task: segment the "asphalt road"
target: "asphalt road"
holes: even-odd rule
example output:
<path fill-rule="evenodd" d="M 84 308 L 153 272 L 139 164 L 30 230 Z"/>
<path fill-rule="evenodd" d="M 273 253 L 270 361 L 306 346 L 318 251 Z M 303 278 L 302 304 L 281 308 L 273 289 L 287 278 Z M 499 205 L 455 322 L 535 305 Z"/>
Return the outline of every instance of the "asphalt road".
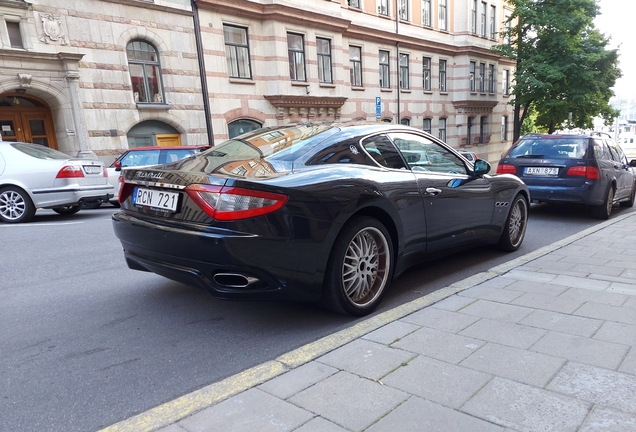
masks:
<path fill-rule="evenodd" d="M 216 300 L 206 293 L 152 274 L 129 270 L 125 265 L 119 244 L 112 232 L 110 216 L 116 209 L 108 206 L 95 210 L 84 210 L 73 216 L 60 216 L 50 211 L 39 211 L 33 223 L 20 225 L 0 224 L 0 431 L 86 431 L 97 430 L 278 356 L 286 352 L 351 325 L 357 320 L 323 310 L 310 304 L 261 302 L 232 302 Z M 412 269 L 396 280 L 378 312 L 391 308 L 568 236 L 599 223 L 580 207 L 532 206 L 526 239 L 519 252 L 508 254 L 486 248 L 475 249 Z M 623 214 L 634 209 L 616 209 L 613 215 Z"/>

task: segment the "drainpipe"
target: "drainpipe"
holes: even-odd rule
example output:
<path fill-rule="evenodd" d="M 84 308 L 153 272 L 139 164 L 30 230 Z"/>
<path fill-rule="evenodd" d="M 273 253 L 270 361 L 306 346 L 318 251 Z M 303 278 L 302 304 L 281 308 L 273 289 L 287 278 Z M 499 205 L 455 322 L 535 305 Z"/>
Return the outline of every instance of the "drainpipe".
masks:
<path fill-rule="evenodd" d="M 193 13 L 194 30 L 200 74 L 203 99 L 204 110 L 206 122 L 206 126 L 209 145 L 214 146 L 214 138 L 211 120 L 211 111 L 208 93 L 207 80 L 201 36 L 200 29 L 199 15 L 198 8 L 196 4 L 196 0 L 191 0 L 191 5 Z"/>
<path fill-rule="evenodd" d="M 398 0 L 396 0 L 395 3 L 396 18 L 395 27 L 396 39 L 397 61 L 397 104 L 397 124 L 401 124 L 400 111 L 400 62 L 399 41 L 397 41 L 397 36 L 399 33 L 398 25 L 399 27 L 399 19 Z"/>

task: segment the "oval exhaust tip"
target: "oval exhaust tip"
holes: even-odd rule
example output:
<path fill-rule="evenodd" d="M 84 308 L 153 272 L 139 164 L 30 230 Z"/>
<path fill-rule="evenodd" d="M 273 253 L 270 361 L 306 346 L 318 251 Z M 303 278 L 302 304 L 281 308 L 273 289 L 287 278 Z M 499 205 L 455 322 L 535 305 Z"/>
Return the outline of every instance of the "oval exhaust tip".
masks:
<path fill-rule="evenodd" d="M 223 287 L 230 288 L 246 288 L 253 285 L 259 281 L 257 278 L 251 277 L 236 273 L 218 273 L 214 275 L 213 279 L 216 284 Z"/>

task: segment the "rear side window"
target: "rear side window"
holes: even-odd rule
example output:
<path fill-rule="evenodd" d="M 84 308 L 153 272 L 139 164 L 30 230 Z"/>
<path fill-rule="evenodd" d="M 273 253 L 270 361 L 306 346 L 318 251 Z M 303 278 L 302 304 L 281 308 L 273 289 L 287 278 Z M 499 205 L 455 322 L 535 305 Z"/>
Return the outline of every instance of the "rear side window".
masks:
<path fill-rule="evenodd" d="M 627 164 L 627 159 L 623 152 L 623 151 L 620 146 L 619 146 L 614 142 L 610 140 L 607 140 L 608 147 L 609 147 L 612 154 L 613 160 L 625 164 Z"/>
<path fill-rule="evenodd" d="M 589 138 L 567 138 L 563 137 L 553 138 L 538 137 L 536 138 L 528 138 L 522 139 L 516 147 L 511 150 L 509 157 L 516 158 L 522 157 L 531 158 L 558 159 L 583 158 L 588 157 L 587 152 L 588 150 Z"/>
<path fill-rule="evenodd" d="M 406 169 L 404 162 L 393 144 L 386 135 L 378 135 L 364 139 L 362 145 L 368 154 L 380 165 L 388 168 L 397 169 Z"/>
<path fill-rule="evenodd" d="M 175 149 L 173 150 L 166 150 L 162 163 L 168 163 L 177 161 L 185 158 L 194 154 L 194 151 L 189 149 Z"/>
<path fill-rule="evenodd" d="M 331 164 L 356 164 L 367 165 L 367 156 L 358 148 L 358 138 L 351 139 L 342 141 L 328 147 L 316 153 L 307 163 L 308 165 Z"/>
<path fill-rule="evenodd" d="M 71 159 L 68 155 L 51 148 L 36 144 L 19 143 L 15 143 L 10 145 L 21 152 L 38 159 L 49 159 L 64 160 Z"/>

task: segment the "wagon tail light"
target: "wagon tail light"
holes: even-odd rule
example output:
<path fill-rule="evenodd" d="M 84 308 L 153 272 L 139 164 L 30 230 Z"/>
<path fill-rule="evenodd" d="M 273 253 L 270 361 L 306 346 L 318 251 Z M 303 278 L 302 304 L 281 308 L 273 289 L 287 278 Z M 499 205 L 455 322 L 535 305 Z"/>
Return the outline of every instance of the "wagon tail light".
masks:
<path fill-rule="evenodd" d="M 574 177 L 584 177 L 588 179 L 595 180 L 600 178 L 600 174 L 598 168 L 591 166 L 574 166 L 569 168 L 566 175 Z"/>
<path fill-rule="evenodd" d="M 496 171 L 496 174 L 512 174 L 516 175 L 517 170 L 515 166 L 514 165 L 506 164 L 499 164 Z"/>
<path fill-rule="evenodd" d="M 118 202 L 121 204 L 133 193 L 135 185 L 131 184 L 125 182 L 123 176 L 120 175 L 118 178 L 118 183 L 119 181 L 120 185 L 118 196 Z"/>
<path fill-rule="evenodd" d="M 62 167 L 58 173 L 57 172 L 56 178 L 83 178 L 84 174 L 81 165 L 67 165 Z"/>
<path fill-rule="evenodd" d="M 211 218 L 222 221 L 231 221 L 244 219 L 268 214 L 278 210 L 284 206 L 288 199 L 288 197 L 284 195 L 273 193 L 233 187 L 207 185 L 203 184 L 193 184 L 185 188 L 185 191 Z"/>

